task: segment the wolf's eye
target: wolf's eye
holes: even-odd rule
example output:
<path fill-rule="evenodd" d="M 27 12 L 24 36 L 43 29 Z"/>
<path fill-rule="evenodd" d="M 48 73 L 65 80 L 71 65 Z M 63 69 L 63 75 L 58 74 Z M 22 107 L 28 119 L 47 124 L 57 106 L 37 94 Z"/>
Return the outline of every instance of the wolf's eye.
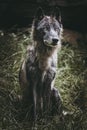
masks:
<path fill-rule="evenodd" d="M 50 29 L 50 26 L 48 25 L 47 24 L 46 28 L 49 32 Z"/>
<path fill-rule="evenodd" d="M 44 28 L 45 31 L 49 31 L 50 30 L 50 26 L 49 25 L 45 25 Z"/>
<path fill-rule="evenodd" d="M 60 29 L 59 28 L 55 26 L 54 29 L 58 34 L 59 36 L 60 32 Z"/>

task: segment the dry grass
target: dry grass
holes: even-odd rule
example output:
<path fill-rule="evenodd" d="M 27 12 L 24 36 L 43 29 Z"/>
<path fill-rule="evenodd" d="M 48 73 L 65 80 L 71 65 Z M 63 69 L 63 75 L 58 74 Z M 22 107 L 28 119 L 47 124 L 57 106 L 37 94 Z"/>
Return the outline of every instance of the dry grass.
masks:
<path fill-rule="evenodd" d="M 63 46 L 61 51 L 59 55 L 59 60 L 57 78 L 55 83 L 59 90 L 61 94 L 62 102 L 63 100 L 64 111 L 69 113 L 64 117 L 65 118 L 61 121 L 57 116 L 55 117 L 51 120 L 44 120 L 44 119 L 39 121 L 37 127 L 38 130 L 87 130 L 87 78 L 87 49 L 86 45 L 84 46 L 83 47 L 81 43 L 81 46 L 76 47 Z M 24 109 L 21 108 L 21 104 L 16 96 L 22 93 L 21 92 L 18 81 L 18 76 L 20 65 L 22 61 L 26 51 L 26 47 L 31 41 L 28 34 L 21 33 L 21 35 L 20 36 L 18 32 L 15 36 L 13 33 L 9 33 L 2 36 L 0 36 L 0 130 L 31 130 L 31 126 L 30 128 L 31 123 L 28 122 L 28 110 Z"/>

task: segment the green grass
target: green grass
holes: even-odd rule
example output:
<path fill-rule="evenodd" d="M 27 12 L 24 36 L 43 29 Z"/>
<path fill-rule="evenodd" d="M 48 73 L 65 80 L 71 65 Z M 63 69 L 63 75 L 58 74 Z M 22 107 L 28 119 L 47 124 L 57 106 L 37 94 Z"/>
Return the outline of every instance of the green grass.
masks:
<path fill-rule="evenodd" d="M 65 45 L 67 46 L 62 46 L 62 49 L 59 54 L 59 58 L 58 67 L 55 85 L 58 87 L 62 99 L 64 110 L 64 112 L 67 112 L 67 114 L 64 118 L 64 119 L 60 120 L 58 116 L 55 117 L 51 120 L 45 119 L 47 120 L 40 120 L 37 125 L 38 130 L 87 130 L 87 49 L 86 45 L 82 44 L 85 46 L 79 46 L 75 48 L 76 47 Z M 19 35 L 19 33 L 15 35 L 13 33 L 9 33 L 2 36 L 0 36 L 0 130 L 31 130 L 29 121 L 28 120 L 28 110 L 24 116 L 25 112 L 26 111 L 21 108 L 21 104 L 18 100 L 16 96 L 21 94 L 21 90 L 19 85 L 18 76 L 20 66 L 23 59 L 25 55 L 27 45 L 32 41 L 30 40 L 29 35 L 23 34 Z"/>

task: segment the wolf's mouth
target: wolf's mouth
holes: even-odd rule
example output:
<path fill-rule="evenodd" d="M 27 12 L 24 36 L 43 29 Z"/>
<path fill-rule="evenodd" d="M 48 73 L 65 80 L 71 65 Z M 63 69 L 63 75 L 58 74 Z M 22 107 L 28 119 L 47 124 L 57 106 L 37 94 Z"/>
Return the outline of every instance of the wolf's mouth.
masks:
<path fill-rule="evenodd" d="M 46 46 L 55 47 L 59 44 L 58 43 L 50 42 L 49 42 L 45 40 L 44 39 L 44 43 Z"/>

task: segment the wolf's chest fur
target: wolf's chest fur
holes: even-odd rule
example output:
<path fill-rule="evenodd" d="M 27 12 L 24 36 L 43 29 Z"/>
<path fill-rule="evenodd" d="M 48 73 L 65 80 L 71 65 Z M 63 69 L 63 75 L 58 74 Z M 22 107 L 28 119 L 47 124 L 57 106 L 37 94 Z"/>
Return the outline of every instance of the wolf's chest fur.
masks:
<path fill-rule="evenodd" d="M 43 54 L 43 53 L 39 55 L 39 52 L 35 52 L 35 48 L 30 47 L 28 51 L 28 57 L 26 61 L 26 69 L 28 81 L 31 79 L 33 81 L 37 79 L 37 82 L 40 82 L 40 80 L 42 84 L 44 82 L 47 77 L 49 81 L 50 81 L 51 83 L 54 78 L 56 73 L 57 59 L 57 52 L 55 51 L 51 54 L 50 55 L 50 56 L 46 53 Z"/>

